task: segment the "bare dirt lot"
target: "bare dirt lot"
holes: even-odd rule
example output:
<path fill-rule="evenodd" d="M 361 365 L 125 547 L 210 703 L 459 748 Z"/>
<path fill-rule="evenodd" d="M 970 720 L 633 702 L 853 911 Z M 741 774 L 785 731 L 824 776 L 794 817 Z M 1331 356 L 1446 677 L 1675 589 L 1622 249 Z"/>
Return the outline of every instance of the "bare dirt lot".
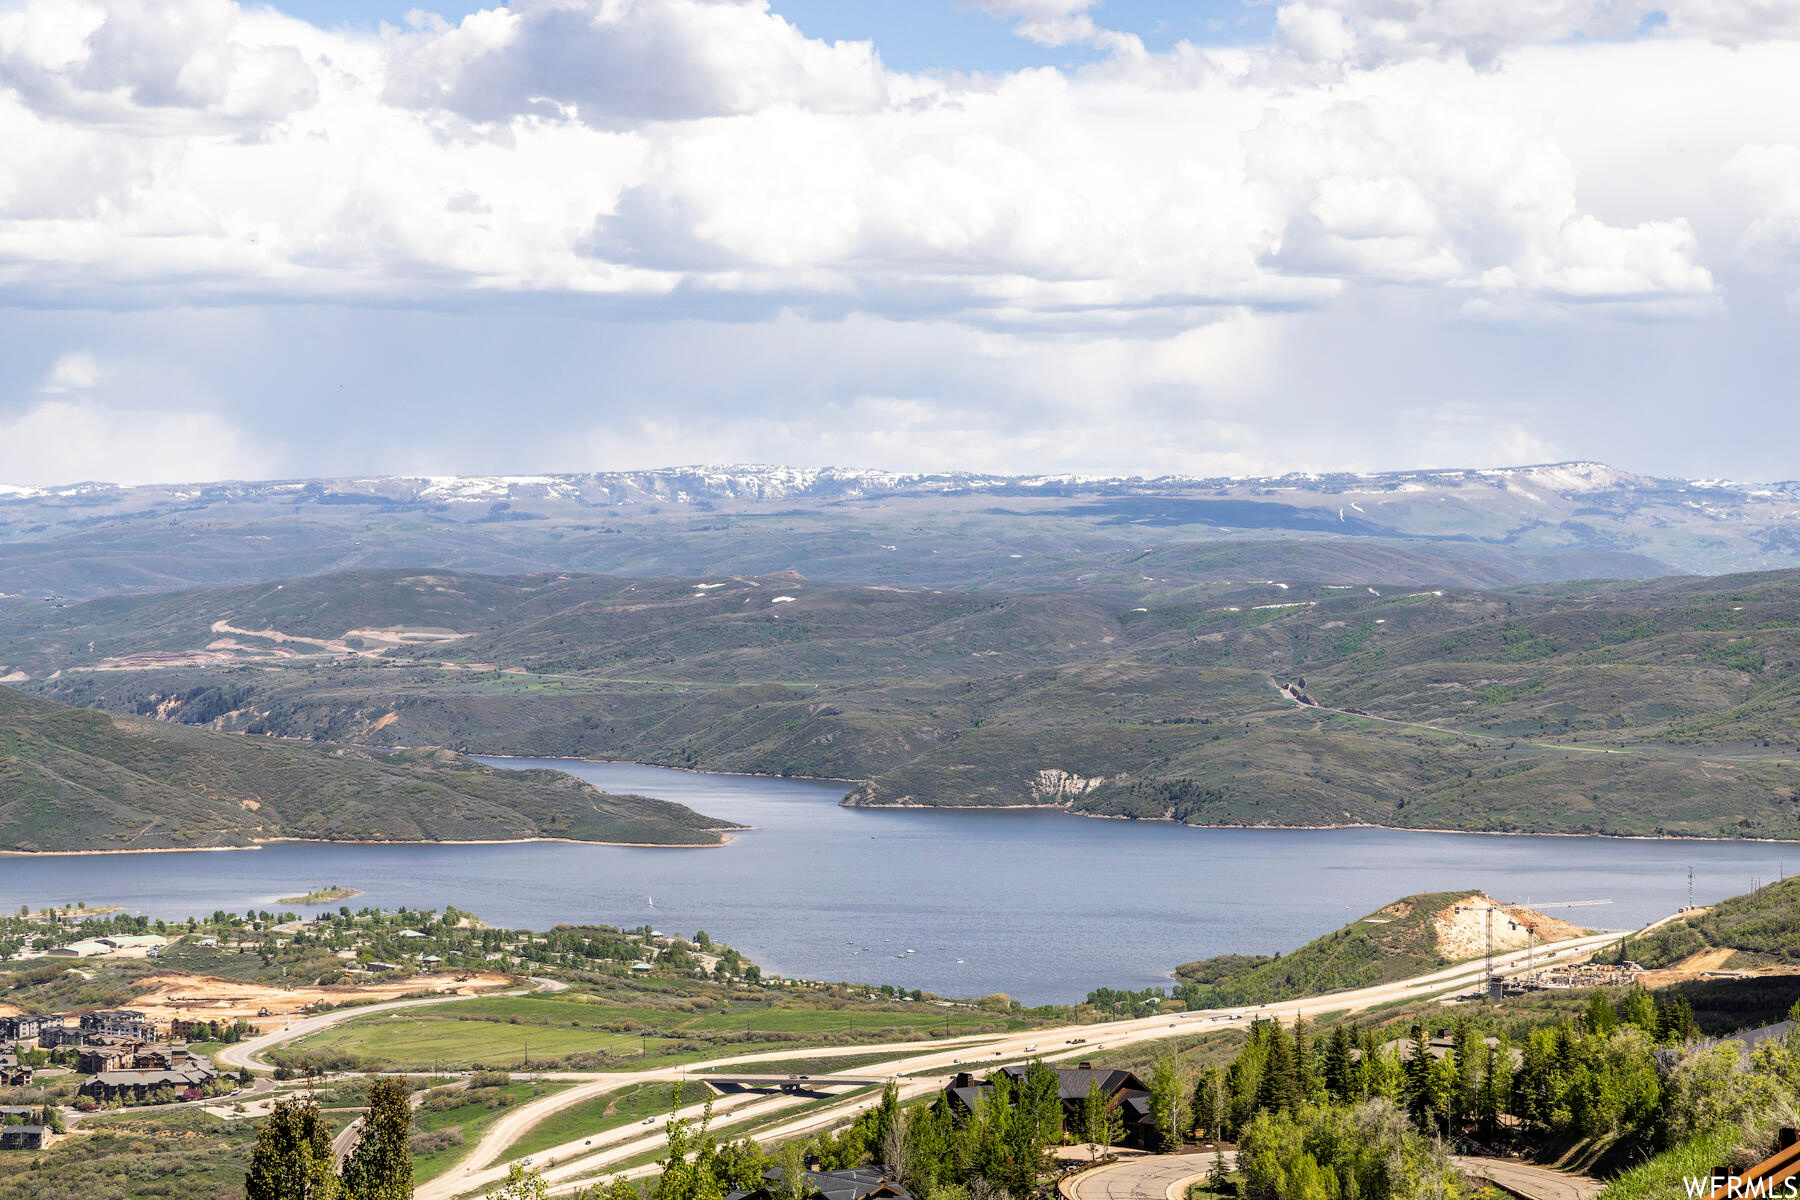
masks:
<path fill-rule="evenodd" d="M 144 991 L 130 1002 L 130 1007 L 145 1012 L 161 1023 L 176 1017 L 227 1022 L 242 1018 L 261 1031 L 279 1027 L 309 1005 L 383 1001 L 417 993 L 474 994 L 506 987 L 518 981 L 506 975 L 483 973 L 461 979 L 447 975 L 426 975 L 362 986 L 304 986 L 286 989 L 268 985 L 181 974 L 157 975 L 141 981 Z M 268 1015 L 260 1018 L 257 1014 L 266 1008 Z"/>

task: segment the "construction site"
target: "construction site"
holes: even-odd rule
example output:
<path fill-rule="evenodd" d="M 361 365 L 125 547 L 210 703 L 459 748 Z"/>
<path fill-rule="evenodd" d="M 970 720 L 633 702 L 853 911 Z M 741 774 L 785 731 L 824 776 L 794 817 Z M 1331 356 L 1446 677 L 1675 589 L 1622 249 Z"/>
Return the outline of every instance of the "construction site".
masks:
<path fill-rule="evenodd" d="M 1604 906 L 1613 903 L 1610 899 L 1567 900 L 1529 904 L 1505 904 L 1476 893 L 1438 916 L 1439 946 L 1462 951 L 1464 957 L 1485 956 L 1486 964 L 1481 985 L 1467 998 L 1497 999 L 1536 990 L 1580 988 L 1603 986 L 1629 986 L 1640 978 L 1644 971 L 1635 962 L 1612 965 L 1588 963 L 1537 966 L 1533 960 L 1538 945 L 1580 936 L 1586 931 L 1572 923 L 1544 915 L 1544 911 Z M 1521 950 L 1527 955 L 1523 969 L 1503 976 L 1495 968 L 1495 956 Z"/>

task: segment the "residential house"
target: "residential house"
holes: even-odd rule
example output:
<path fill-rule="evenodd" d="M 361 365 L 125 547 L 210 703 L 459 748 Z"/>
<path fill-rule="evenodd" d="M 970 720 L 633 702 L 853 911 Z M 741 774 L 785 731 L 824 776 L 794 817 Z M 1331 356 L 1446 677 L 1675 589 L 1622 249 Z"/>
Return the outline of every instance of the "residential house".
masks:
<path fill-rule="evenodd" d="M 1063 1107 L 1065 1128 L 1077 1129 L 1090 1088 L 1097 1083 L 1109 1108 L 1118 1108 L 1122 1122 L 1125 1144 L 1141 1148 L 1154 1148 L 1158 1142 L 1147 1086 L 1132 1072 L 1115 1069 L 1094 1068 L 1091 1063 L 1084 1062 L 1075 1068 L 1051 1068 L 1057 1078 L 1059 1099 Z M 954 1113 L 965 1115 L 974 1111 L 976 1105 L 992 1084 L 961 1071 L 944 1091 Z M 1027 1070 L 1026 1066 L 1006 1066 L 1000 1071 L 1016 1085 L 1024 1080 Z"/>
<path fill-rule="evenodd" d="M 0 1087 L 28 1087 L 33 1083 L 35 1071 L 33 1067 L 20 1063 L 16 1050 L 12 1052 L 0 1051 Z"/>
<path fill-rule="evenodd" d="M 48 1146 L 55 1137 L 45 1125 L 0 1125 L 0 1150 L 39 1150 Z"/>
<path fill-rule="evenodd" d="M 887 1166 L 873 1165 L 868 1167 L 828 1172 L 809 1170 L 805 1172 L 806 1194 L 819 1200 L 913 1200 L 911 1193 L 901 1185 Z M 772 1200 L 784 1177 L 783 1169 L 776 1167 L 763 1173 L 764 1185 L 752 1190 L 735 1190 L 727 1193 L 725 1200 Z"/>

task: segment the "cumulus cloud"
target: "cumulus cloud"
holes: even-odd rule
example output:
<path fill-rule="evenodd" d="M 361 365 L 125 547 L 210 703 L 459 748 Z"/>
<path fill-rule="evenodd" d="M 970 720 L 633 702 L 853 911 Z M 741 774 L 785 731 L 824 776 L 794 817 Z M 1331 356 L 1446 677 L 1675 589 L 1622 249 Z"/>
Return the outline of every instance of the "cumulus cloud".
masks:
<path fill-rule="evenodd" d="M 1014 30 L 1018 35 L 1046 45 L 1058 46 L 1093 40 L 1101 33 L 1088 13 L 1096 6 L 1097 0 L 966 0 L 971 6 L 994 16 L 1015 21 Z"/>
<path fill-rule="evenodd" d="M 231 0 L 60 0 L 56 3 L 29 3 L 0 16 L 0 77 L 38 111 L 89 120 L 120 121 L 171 110 L 226 120 L 263 121 L 278 119 L 317 100 L 319 86 L 313 63 L 318 40 L 309 27 L 266 10 L 245 10 Z"/>
<path fill-rule="evenodd" d="M 1276 27 L 1280 39 L 1308 60 L 1354 61 L 1364 65 L 1415 57 L 1459 56 L 1478 66 L 1493 66 L 1510 49 L 1582 39 L 1620 39 L 1642 34 L 1705 38 L 1731 44 L 1800 35 L 1800 7 L 1782 0 L 1426 0 L 1294 0 L 1277 8 Z"/>
<path fill-rule="evenodd" d="M 42 393 L 57 394 L 85 391 L 95 386 L 100 377 L 100 367 L 92 354 L 85 352 L 73 352 L 63 356 L 56 361 L 37 390 Z"/>
<path fill-rule="evenodd" d="M 273 460 L 235 426 L 214 414 L 192 411 L 121 410 L 87 399 L 42 400 L 14 416 L 0 414 L 0 479 L 12 484 L 41 485 L 95 480 L 123 484 L 268 477 Z"/>
<path fill-rule="evenodd" d="M 1754 145 L 1741 148 L 1726 165 L 1725 176 L 1743 193 L 1752 213 L 1738 248 L 1750 265 L 1767 270 L 1800 252 L 1800 145 Z"/>
<path fill-rule="evenodd" d="M 412 31 L 388 33 L 389 70 L 383 95 L 389 102 L 413 108 L 448 110 L 478 121 L 502 121 L 523 113 L 564 114 L 601 126 L 746 113 L 772 105 L 794 105 L 826 111 L 868 111 L 887 100 L 887 78 L 869 42 L 827 43 L 806 37 L 761 0 L 520 0 L 512 6 L 478 11 L 453 27 L 439 18 L 421 17 Z"/>
<path fill-rule="evenodd" d="M 991 330 L 1171 333 L 1241 305 L 1272 311 L 1333 304 L 1360 287 L 1433 288 L 1445 312 L 1566 309 L 1605 314 L 1703 312 L 1717 305 L 1715 215 L 1658 205 L 1657 173 L 1673 167 L 1656 131 L 1621 109 L 1546 98 L 1532 81 L 1572 72 L 1599 95 L 1653 86 L 1671 58 L 1642 61 L 1636 42 L 1591 49 L 1547 43 L 1638 34 L 1637 0 L 1537 0 L 1504 6 L 1464 0 L 1311 0 L 1282 6 L 1272 46 L 1122 54 L 1086 71 L 1031 70 L 977 80 L 889 71 L 869 44 L 812 40 L 758 0 L 537 0 L 370 34 L 325 29 L 223 0 L 21 0 L 0 31 L 0 291 L 17 301 L 117 305 L 296 299 L 481 305 L 496 295 L 573 298 L 630 316 L 767 316 L 780 310 L 946 317 Z M 1751 0 L 1663 4 L 1669 22 L 1640 37 L 1676 55 L 1699 110 L 1726 124 L 1734 113 L 1710 94 L 1748 76 L 1778 95 L 1797 64 L 1792 53 L 1745 58 L 1680 33 L 1722 37 L 1787 19 Z M 1025 35 L 1050 43 L 1101 37 L 1089 0 L 978 0 Z M 1800 141 L 1794 113 L 1769 112 L 1766 142 Z M 1591 199 L 1599 188 L 1645 198 L 1626 211 Z M 1713 160 L 1680 170 L 1718 173 L 1736 147 L 1721 144 Z"/>

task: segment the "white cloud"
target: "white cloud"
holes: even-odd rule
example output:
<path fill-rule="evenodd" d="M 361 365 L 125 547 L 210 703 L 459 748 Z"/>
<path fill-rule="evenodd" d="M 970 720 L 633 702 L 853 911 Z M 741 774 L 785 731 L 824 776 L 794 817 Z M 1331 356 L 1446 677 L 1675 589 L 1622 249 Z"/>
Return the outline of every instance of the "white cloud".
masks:
<path fill-rule="evenodd" d="M 245 10 L 228 0 L 59 0 L 55 3 L 27 3 L 0 17 L 0 75 L 38 111 L 89 120 L 117 121 L 183 111 L 229 121 L 273 121 L 315 102 L 319 90 L 314 65 L 317 38 L 308 26 L 268 11 Z"/>
<path fill-rule="evenodd" d="M 1123 53 L 1089 71 L 1034 70 L 975 80 L 891 72 L 868 44 L 811 40 L 758 0 L 537 0 L 372 35 L 325 29 L 221 0 L 21 0 L 0 31 L 0 294 L 22 303 L 155 305 L 277 299 L 478 304 L 498 294 L 577 298 L 635 316 L 768 315 L 781 309 L 950 317 L 985 329 L 1165 333 L 1209 320 L 1218 308 L 1333 305 L 1360 287 L 1434 288 L 1445 313 L 1511 307 L 1604 314 L 1714 310 L 1716 257 L 1747 233 L 1740 223 L 1719 246 L 1717 189 L 1658 207 L 1668 174 L 1721 178 L 1737 111 L 1724 98 L 1751 76 L 1779 95 L 1800 63 L 1796 47 L 1750 57 L 1677 35 L 1734 36 L 1789 27 L 1781 12 L 1750 0 L 1667 4 L 1668 30 L 1603 46 L 1544 45 L 1577 37 L 1628 37 L 1640 24 L 1637 0 L 1316 0 L 1282 6 L 1273 48 Z M 1660 86 L 1674 63 L 1713 142 L 1705 162 L 1676 162 L 1653 122 L 1633 121 L 1629 105 L 1582 105 L 1579 90 L 1609 97 Z M 1094 40 L 1094 5 L 1085 0 L 978 0 L 1040 41 Z M 1765 111 L 1769 142 L 1800 141 L 1800 116 Z M 1598 194 L 1633 196 L 1630 213 L 1603 210 Z M 1573 71 L 1556 95 L 1538 81 Z"/>
<path fill-rule="evenodd" d="M 973 7 L 997 17 L 1015 20 L 1014 30 L 1018 35 L 1043 44 L 1057 46 L 1093 40 L 1101 33 L 1087 12 L 1096 5 L 1097 0 L 965 0 Z"/>
<path fill-rule="evenodd" d="M 56 361 L 37 390 L 46 394 L 57 394 L 84 391 L 93 388 L 100 378 L 100 368 L 94 357 L 86 352 L 73 352 L 63 356 Z"/>
<path fill-rule="evenodd" d="M 1459 56 L 1480 67 L 1496 66 L 1509 51 L 1524 47 L 1588 40 L 1615 40 L 1644 35 L 1710 39 L 1730 46 L 1800 35 L 1800 7 L 1787 0 L 1293 0 L 1277 8 L 1277 36 L 1305 59 L 1373 64 L 1416 57 Z"/>
<path fill-rule="evenodd" d="M 1754 145 L 1741 148 L 1726 165 L 1725 174 L 1749 202 L 1751 214 L 1739 250 L 1751 266 L 1767 270 L 1800 252 L 1800 145 Z"/>
<path fill-rule="evenodd" d="M 786 104 L 829 111 L 867 111 L 886 102 L 888 80 L 869 42 L 827 43 L 807 37 L 759 0 L 520 0 L 512 6 L 479 11 L 453 27 L 438 19 L 421 20 L 413 31 L 388 33 L 389 70 L 383 98 L 406 107 L 447 110 L 475 120 L 501 122 L 521 113 L 570 114 L 598 126 L 735 114 Z"/>
<path fill-rule="evenodd" d="M 15 416 L 0 415 L 0 480 L 15 484 L 61 484 L 80 481 L 101 481 L 123 484 L 268 477 L 274 461 L 235 426 L 213 414 L 191 411 L 122 410 L 86 400 L 57 399 L 40 401 Z"/>

